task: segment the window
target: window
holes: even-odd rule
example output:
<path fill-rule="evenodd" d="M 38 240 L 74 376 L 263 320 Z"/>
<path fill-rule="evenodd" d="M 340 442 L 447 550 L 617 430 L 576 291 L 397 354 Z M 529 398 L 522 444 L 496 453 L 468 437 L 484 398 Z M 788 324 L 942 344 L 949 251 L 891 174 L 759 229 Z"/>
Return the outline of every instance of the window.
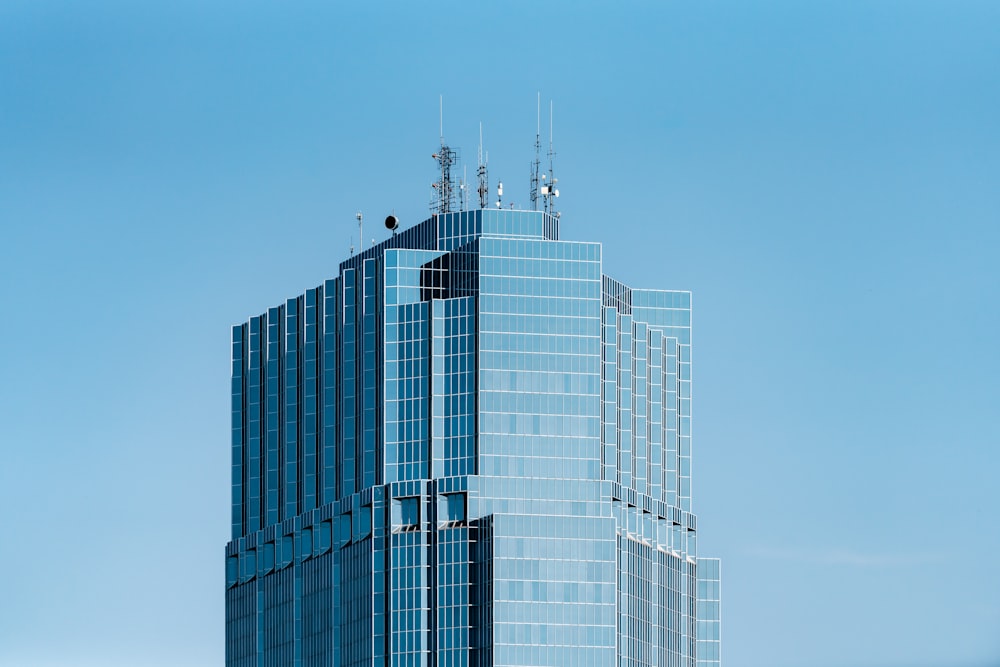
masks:
<path fill-rule="evenodd" d="M 231 556 L 226 559 L 226 569 L 227 587 L 230 587 L 236 584 L 239 579 L 239 560 L 237 556 Z"/>
<path fill-rule="evenodd" d="M 358 511 L 353 513 L 352 532 L 352 541 L 359 541 L 371 535 L 372 526 L 371 505 L 364 505 Z"/>
<path fill-rule="evenodd" d="M 274 542 L 266 542 L 262 548 L 262 568 L 264 575 L 270 572 L 274 569 L 275 563 L 275 546 Z"/>
<path fill-rule="evenodd" d="M 246 582 L 252 580 L 256 575 L 256 550 L 252 549 L 248 549 L 243 555 L 240 562 L 242 568 L 241 577 L 241 582 Z"/>
<path fill-rule="evenodd" d="M 443 494 L 438 498 L 438 518 L 439 522 L 461 522 L 466 520 L 466 494 L 463 492 Z"/>
<path fill-rule="evenodd" d="M 284 568 L 291 564 L 293 560 L 293 536 L 290 534 L 282 537 L 280 545 L 280 553 L 278 556 L 278 568 Z"/>
<path fill-rule="evenodd" d="M 299 556 L 303 559 L 311 557 L 313 549 L 312 530 L 311 526 L 306 528 L 303 528 L 300 534 L 299 547 Z"/>
<path fill-rule="evenodd" d="M 317 553 L 320 554 L 327 552 L 331 548 L 332 542 L 332 522 L 328 520 L 320 522 L 317 537 Z"/>
<path fill-rule="evenodd" d="M 348 544 L 351 540 L 352 520 L 352 515 L 349 511 L 337 517 L 336 528 L 336 548 L 341 548 Z"/>
<path fill-rule="evenodd" d="M 402 498 L 393 498 L 391 506 L 391 518 L 392 530 L 396 532 L 407 530 L 419 529 L 419 497 L 404 497 Z"/>

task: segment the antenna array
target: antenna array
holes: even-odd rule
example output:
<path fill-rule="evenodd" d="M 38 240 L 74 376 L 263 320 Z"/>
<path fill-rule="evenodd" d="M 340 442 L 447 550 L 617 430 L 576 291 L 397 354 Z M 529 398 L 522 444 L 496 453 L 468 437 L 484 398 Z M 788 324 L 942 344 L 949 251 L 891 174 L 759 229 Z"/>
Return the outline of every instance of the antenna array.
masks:
<path fill-rule="evenodd" d="M 440 149 L 431 156 L 438 163 L 439 177 L 432 185 L 434 192 L 431 202 L 431 211 L 439 214 L 450 213 L 457 206 L 464 210 L 469 206 L 470 185 L 465 172 L 456 185 L 452 176 L 452 169 L 460 160 L 459 152 L 446 144 L 443 133 L 443 95 L 440 106 Z M 548 174 L 541 172 L 540 92 L 537 97 L 536 119 L 535 155 L 530 167 L 530 192 L 531 210 L 542 210 L 552 216 L 559 217 L 554 200 L 559 197 L 558 180 L 554 175 L 554 162 L 553 125 L 554 105 L 550 100 L 550 118 L 548 156 Z M 478 163 L 476 172 L 478 203 L 480 210 L 489 207 L 488 152 L 484 151 L 482 121 L 479 132 Z M 498 181 L 496 207 L 502 207 L 502 183 Z"/>

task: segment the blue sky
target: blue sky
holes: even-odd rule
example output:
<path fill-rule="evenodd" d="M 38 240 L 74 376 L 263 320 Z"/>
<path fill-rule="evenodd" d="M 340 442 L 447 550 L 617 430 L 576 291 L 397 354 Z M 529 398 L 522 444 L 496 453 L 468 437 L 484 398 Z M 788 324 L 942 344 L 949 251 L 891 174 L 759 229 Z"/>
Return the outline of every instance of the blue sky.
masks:
<path fill-rule="evenodd" d="M 228 537 L 229 326 L 331 276 L 352 243 L 357 209 L 374 222 L 393 210 L 407 226 L 427 216 L 442 94 L 445 134 L 473 173 L 481 121 L 493 179 L 504 179 L 506 201 L 526 204 L 538 92 L 553 103 L 564 238 L 603 241 L 605 272 L 636 286 L 691 289 L 695 306 L 695 498 L 703 554 L 723 557 L 725 664 L 752 667 L 988 666 L 1000 661 L 1000 485 L 998 247 L 1000 240 L 1000 4 L 993 2 L 631 2 L 591 8 L 580 3 L 368 3 L 177 2 L 142 9 L 126 2 L 61 3 L 8 0 L 0 6 L 0 396 L 0 503 L 5 529 L 0 544 L 0 665 L 219 665 L 223 660 L 222 549 Z"/>

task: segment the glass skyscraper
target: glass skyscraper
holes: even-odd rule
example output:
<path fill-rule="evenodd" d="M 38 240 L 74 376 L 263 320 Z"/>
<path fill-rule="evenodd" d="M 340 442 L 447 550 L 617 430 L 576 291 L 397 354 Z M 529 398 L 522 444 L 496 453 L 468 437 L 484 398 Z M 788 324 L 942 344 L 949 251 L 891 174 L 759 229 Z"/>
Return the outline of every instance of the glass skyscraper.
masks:
<path fill-rule="evenodd" d="M 226 546 L 226 662 L 233 667 L 276 665 L 353 667 L 514 666 L 602 667 L 719 665 L 720 568 L 717 559 L 699 559 L 691 493 L 691 298 L 689 292 L 634 289 L 603 274 L 601 244 L 559 240 L 559 219 L 542 211 L 483 209 L 435 215 L 342 263 L 338 276 L 232 328 L 232 541 Z"/>

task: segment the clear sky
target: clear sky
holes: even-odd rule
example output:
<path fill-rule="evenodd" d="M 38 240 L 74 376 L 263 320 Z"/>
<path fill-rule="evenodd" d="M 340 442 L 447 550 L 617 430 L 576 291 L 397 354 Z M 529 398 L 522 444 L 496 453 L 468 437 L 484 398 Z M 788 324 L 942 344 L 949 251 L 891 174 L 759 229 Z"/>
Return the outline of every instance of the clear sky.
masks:
<path fill-rule="evenodd" d="M 728 667 L 985 667 L 1000 664 L 1000 379 L 1000 6 L 999 2 L 667 0 L 586 5 L 578 2 L 409 3 L 269 2 L 71 3 L 7 0 L 0 4 L 0 512 L 0 665 L 222 665 L 223 656 L 223 550 L 229 532 L 229 327 L 331 276 L 351 245 L 357 209 L 367 214 L 366 236 L 385 237 L 378 221 L 393 210 L 406 226 L 427 217 L 443 94 L 445 135 L 473 174 L 481 121 L 492 180 L 504 179 L 506 201 L 526 205 L 538 93 L 553 103 L 564 238 L 603 241 L 605 272 L 636 286 L 691 289 L 695 306 L 695 500 L 703 554 L 723 557 L 723 657 Z"/>

